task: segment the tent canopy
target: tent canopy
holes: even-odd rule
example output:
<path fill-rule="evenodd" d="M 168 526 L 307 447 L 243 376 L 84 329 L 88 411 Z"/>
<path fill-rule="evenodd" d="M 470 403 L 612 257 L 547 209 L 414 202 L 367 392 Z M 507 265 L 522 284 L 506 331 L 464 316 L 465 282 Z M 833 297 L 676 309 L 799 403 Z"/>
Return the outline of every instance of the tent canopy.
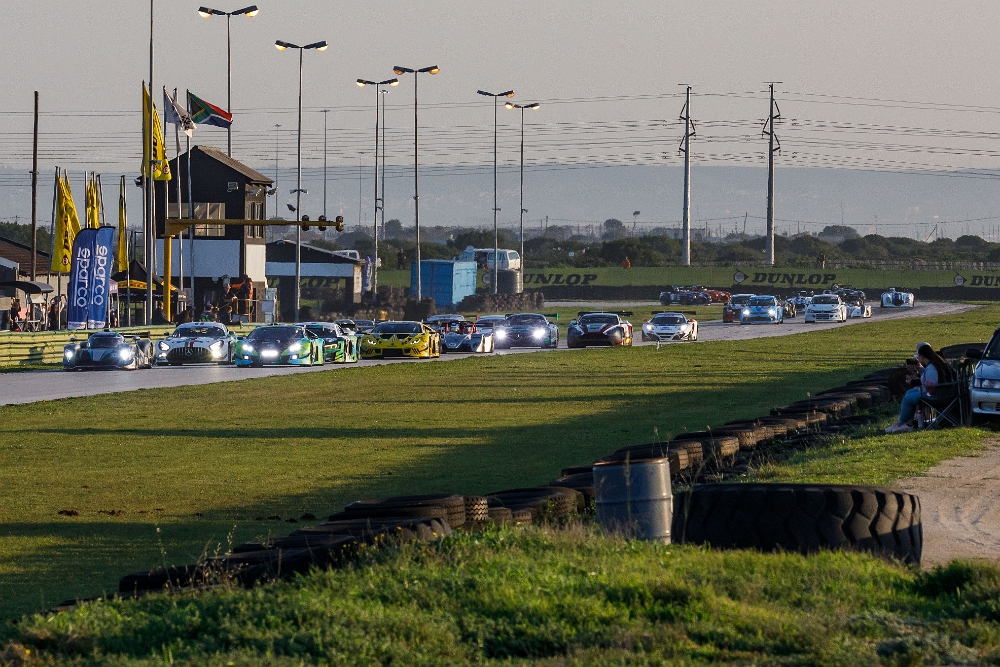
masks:
<path fill-rule="evenodd" d="M 129 268 L 128 272 L 124 271 L 120 271 L 112 274 L 111 278 L 116 281 L 124 283 L 128 280 L 137 281 L 144 283 L 147 281 L 147 271 L 143 263 L 134 259 L 129 264 Z M 162 277 L 154 275 L 153 280 L 154 285 L 159 285 L 163 283 Z"/>
<path fill-rule="evenodd" d="M 28 281 L 17 280 L 13 281 L 8 281 L 0 282 L 0 287 L 12 287 L 25 293 L 31 295 L 45 294 L 53 292 L 54 288 L 50 285 L 46 283 L 38 281 Z"/>

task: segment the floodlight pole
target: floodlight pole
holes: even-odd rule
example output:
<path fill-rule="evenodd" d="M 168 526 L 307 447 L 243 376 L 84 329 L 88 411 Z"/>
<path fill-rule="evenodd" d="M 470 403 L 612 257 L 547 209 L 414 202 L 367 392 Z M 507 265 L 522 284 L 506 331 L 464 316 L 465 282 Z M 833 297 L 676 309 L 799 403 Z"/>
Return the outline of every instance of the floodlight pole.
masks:
<path fill-rule="evenodd" d="M 520 252 L 521 270 L 523 274 L 525 266 L 524 259 L 524 225 L 523 214 L 528 211 L 524 207 L 524 117 L 524 109 L 531 109 L 536 110 L 540 107 L 540 103 L 534 103 L 521 105 L 508 102 L 504 105 L 509 109 L 518 109 L 521 113 L 520 161 L 520 210 L 519 214 L 520 220 Z"/>
<path fill-rule="evenodd" d="M 497 147 L 498 141 L 498 128 L 497 103 L 500 97 L 514 97 L 514 91 L 510 90 L 500 93 L 495 94 L 482 90 L 477 90 L 478 94 L 493 98 L 494 114 L 494 155 L 493 174 L 494 196 L 493 216 L 494 230 L 494 254 L 493 271 L 491 289 L 491 293 L 495 295 L 498 294 L 498 216 L 499 209 L 498 204 L 498 177 L 497 179 L 498 151 Z"/>

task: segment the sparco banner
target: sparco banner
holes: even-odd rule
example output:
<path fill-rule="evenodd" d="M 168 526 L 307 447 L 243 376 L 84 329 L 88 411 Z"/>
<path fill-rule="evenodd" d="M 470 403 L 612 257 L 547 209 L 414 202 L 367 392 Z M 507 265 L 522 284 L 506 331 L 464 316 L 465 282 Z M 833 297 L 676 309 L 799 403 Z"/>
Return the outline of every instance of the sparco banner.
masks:
<path fill-rule="evenodd" d="M 73 249 L 68 300 L 68 329 L 101 329 L 106 325 L 108 308 L 109 278 L 112 257 L 112 246 L 115 229 L 109 226 L 96 229 L 83 229 L 76 237 Z"/>

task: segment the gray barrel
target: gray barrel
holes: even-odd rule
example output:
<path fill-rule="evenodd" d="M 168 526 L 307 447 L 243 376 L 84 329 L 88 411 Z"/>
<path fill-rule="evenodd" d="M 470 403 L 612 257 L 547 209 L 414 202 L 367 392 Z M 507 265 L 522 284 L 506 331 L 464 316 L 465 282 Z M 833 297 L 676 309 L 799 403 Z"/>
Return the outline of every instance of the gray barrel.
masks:
<path fill-rule="evenodd" d="M 499 270 L 497 278 L 497 290 L 499 294 L 509 295 L 522 293 L 524 291 L 523 284 L 523 275 L 521 271 L 517 270 Z"/>
<path fill-rule="evenodd" d="M 597 518 L 599 523 L 605 530 L 635 538 L 660 541 L 670 543 L 673 503 L 668 458 L 648 458 L 628 461 L 595 463 L 593 470 Z"/>

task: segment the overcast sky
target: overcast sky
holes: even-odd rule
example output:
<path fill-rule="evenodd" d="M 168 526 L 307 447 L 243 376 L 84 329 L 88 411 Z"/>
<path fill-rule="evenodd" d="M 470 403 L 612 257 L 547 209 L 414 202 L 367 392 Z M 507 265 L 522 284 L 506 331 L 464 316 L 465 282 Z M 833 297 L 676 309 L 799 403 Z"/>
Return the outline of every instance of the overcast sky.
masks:
<path fill-rule="evenodd" d="M 694 86 L 693 115 L 699 122 L 693 153 L 696 164 L 763 164 L 759 124 L 768 112 L 764 81 L 775 81 L 784 124 L 778 126 L 783 148 L 778 165 L 919 169 L 995 168 L 1000 165 L 993 128 L 1000 122 L 1000 88 L 995 84 L 997 4 L 984 2 L 933 3 L 926 0 L 841 1 L 837 3 L 720 1 L 709 3 L 642 1 L 612 3 L 583 0 L 480 2 L 333 2 L 329 0 L 259 0 L 256 18 L 233 17 L 234 156 L 262 168 L 273 163 L 277 123 L 280 160 L 288 168 L 294 159 L 297 54 L 273 48 L 275 38 L 302 44 L 326 38 L 329 50 L 305 53 L 305 166 L 314 168 L 322 164 L 322 108 L 329 108 L 330 164 L 343 167 L 371 159 L 374 90 L 354 86 L 355 78 L 389 78 L 393 65 L 442 67 L 439 76 L 423 76 L 420 86 L 422 147 L 428 164 L 465 165 L 491 162 L 493 111 L 476 90 L 515 89 L 517 102 L 544 102 L 528 119 L 529 162 L 593 164 L 680 164 L 676 148 L 682 129 L 676 125 L 684 82 Z M 7 0 L 0 30 L 6 62 L 0 117 L 1 164 L 21 168 L 30 157 L 31 91 L 42 94 L 42 168 L 57 164 L 108 171 L 132 170 L 138 158 L 139 83 L 148 77 L 149 3 L 142 0 Z M 185 88 L 222 107 L 226 102 L 225 18 L 200 19 L 197 0 L 156 0 L 154 87 Z M 390 163 L 411 164 L 413 76 L 390 92 Z M 517 113 L 501 109 L 501 163 L 517 162 Z M 199 127 L 194 141 L 224 146 L 225 132 Z M 849 131 L 830 129 L 830 123 L 850 123 Z"/>

